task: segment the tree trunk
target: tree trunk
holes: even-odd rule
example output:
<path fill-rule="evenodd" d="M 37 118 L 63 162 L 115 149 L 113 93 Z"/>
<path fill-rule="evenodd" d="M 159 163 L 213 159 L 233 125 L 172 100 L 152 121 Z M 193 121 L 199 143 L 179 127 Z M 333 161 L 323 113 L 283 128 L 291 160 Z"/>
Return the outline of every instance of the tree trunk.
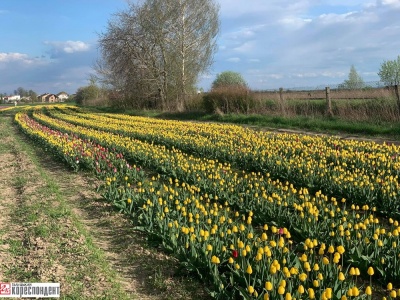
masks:
<path fill-rule="evenodd" d="M 181 3 L 181 42 L 181 46 L 180 44 L 181 50 L 181 80 L 180 85 L 181 83 L 180 94 L 177 98 L 178 103 L 177 104 L 177 110 L 179 111 L 183 111 L 186 100 L 186 75 L 185 70 L 186 58 L 186 54 L 185 43 L 186 33 L 185 14 L 186 6 L 182 4 L 182 1 Z"/>

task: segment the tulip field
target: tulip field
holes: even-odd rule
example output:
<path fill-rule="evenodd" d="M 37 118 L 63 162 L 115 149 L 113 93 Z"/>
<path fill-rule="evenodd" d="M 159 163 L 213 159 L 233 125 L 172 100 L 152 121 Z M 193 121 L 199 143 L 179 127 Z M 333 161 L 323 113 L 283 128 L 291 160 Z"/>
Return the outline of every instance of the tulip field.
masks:
<path fill-rule="evenodd" d="M 210 295 L 218 299 L 391 299 L 400 298 L 400 148 L 394 144 L 347 140 L 326 136 L 314 136 L 257 131 L 234 125 L 172 121 L 118 114 L 96 113 L 72 106 L 40 106 L 23 109 L 14 116 L 18 127 L 39 146 L 67 164 L 75 171 L 93 172 L 101 183 L 97 190 L 120 211 L 131 216 L 134 229 L 142 231 L 162 245 L 164 250 L 177 258 L 185 269 L 207 284 Z"/>

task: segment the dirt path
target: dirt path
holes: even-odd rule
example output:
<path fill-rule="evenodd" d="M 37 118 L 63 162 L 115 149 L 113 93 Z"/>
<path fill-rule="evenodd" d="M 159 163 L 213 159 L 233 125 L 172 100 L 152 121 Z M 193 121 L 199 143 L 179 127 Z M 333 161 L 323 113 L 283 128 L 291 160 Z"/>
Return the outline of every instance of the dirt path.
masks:
<path fill-rule="evenodd" d="M 19 282 L 57 282 L 61 284 L 63 298 L 75 298 L 86 299 L 105 298 L 113 294 L 120 295 L 125 299 L 129 299 L 109 274 L 107 269 L 90 263 L 90 259 L 94 254 L 86 240 L 87 238 L 79 227 L 79 223 L 75 222 L 58 189 L 53 180 L 37 162 L 37 158 L 31 148 L 23 143 L 11 123 L 10 117 L 6 118 L 2 115 L 0 122 L 1 141 L 0 160 L 0 206 L 2 210 L 1 228 L 0 281 Z M 96 274 L 94 283 L 86 274 Z M 102 278 L 107 279 L 102 282 Z"/>
<path fill-rule="evenodd" d="M 62 289 L 62 299 L 199 299 L 209 299 L 203 286 L 191 276 L 178 273 L 178 262 L 158 249 L 150 246 L 145 236 L 132 230 L 129 219 L 118 213 L 95 192 L 96 182 L 92 177 L 71 172 L 62 164 L 56 161 L 40 148 L 35 147 L 12 126 L 11 117 L 2 113 L 0 119 L 0 281 L 23 282 L 60 282 Z"/>
<path fill-rule="evenodd" d="M 5 278 L 5 274 L 10 267 L 14 263 L 12 255 L 10 255 L 10 239 L 11 225 L 10 213 L 15 205 L 14 201 L 17 197 L 17 190 L 10 184 L 11 180 L 10 175 L 13 175 L 14 165 L 13 167 L 14 156 L 11 152 L 11 148 L 6 145 L 10 145 L 10 139 L 5 136 L 1 131 L 0 133 L 0 139 L 3 141 L 0 145 L 0 279 Z M 21 232 L 23 228 L 19 227 L 13 227 L 12 233 Z"/>

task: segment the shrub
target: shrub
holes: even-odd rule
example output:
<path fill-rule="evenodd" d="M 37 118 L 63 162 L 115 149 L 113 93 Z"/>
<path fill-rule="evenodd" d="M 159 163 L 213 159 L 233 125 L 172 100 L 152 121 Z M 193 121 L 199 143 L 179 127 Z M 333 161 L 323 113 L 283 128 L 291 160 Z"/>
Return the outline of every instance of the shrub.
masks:
<path fill-rule="evenodd" d="M 249 111 L 255 107 L 255 103 L 253 95 L 247 87 L 243 86 L 236 85 L 234 86 L 223 86 L 215 88 L 210 92 L 203 97 L 203 104 L 206 111 L 210 113 L 220 112 L 225 113 L 249 113 Z"/>

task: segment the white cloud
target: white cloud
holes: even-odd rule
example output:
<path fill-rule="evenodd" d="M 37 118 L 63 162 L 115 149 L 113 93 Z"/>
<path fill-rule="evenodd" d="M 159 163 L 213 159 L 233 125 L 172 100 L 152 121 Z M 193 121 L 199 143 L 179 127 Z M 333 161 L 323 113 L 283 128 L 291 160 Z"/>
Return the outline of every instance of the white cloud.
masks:
<path fill-rule="evenodd" d="M 400 6 L 400 0 L 382 0 L 379 2 L 383 5 L 396 6 Z"/>
<path fill-rule="evenodd" d="M 59 53 L 63 53 L 70 54 L 77 52 L 84 52 L 90 50 L 90 44 L 80 41 L 45 41 L 44 43 L 52 47 L 51 53 L 54 55 Z"/>
<path fill-rule="evenodd" d="M 324 24 L 330 24 L 341 23 L 345 22 L 354 21 L 354 17 L 356 13 L 357 12 L 347 12 L 349 13 L 339 14 L 331 13 L 325 14 L 321 14 L 318 18 L 319 22 L 323 23 Z"/>
<path fill-rule="evenodd" d="M 257 25 L 247 26 L 243 27 L 237 30 L 232 31 L 224 35 L 223 39 L 234 40 L 241 39 L 252 38 L 261 30 L 266 27 L 266 24 L 255 24 Z"/>
<path fill-rule="evenodd" d="M 233 49 L 234 51 L 242 53 L 248 53 L 253 50 L 254 50 L 255 46 L 255 41 L 248 41 L 241 44 L 241 45 L 234 48 Z"/>
<path fill-rule="evenodd" d="M 26 54 L 18 53 L 0 53 L 0 62 L 4 62 L 21 61 L 28 61 L 28 57 Z"/>
<path fill-rule="evenodd" d="M 226 61 L 231 62 L 235 62 L 236 63 L 241 61 L 241 59 L 237 57 L 232 57 L 227 59 L 226 60 Z"/>
<path fill-rule="evenodd" d="M 269 74 L 265 76 L 268 78 L 277 79 L 282 79 L 284 76 L 281 74 Z"/>
<path fill-rule="evenodd" d="M 287 27 L 288 27 L 296 29 L 300 28 L 304 25 L 313 21 L 309 18 L 301 18 L 290 16 L 286 17 L 285 17 L 278 21 Z"/>
<path fill-rule="evenodd" d="M 23 65 L 27 67 L 31 65 L 37 65 L 41 64 L 46 63 L 46 61 L 42 59 L 38 58 L 34 58 L 27 55 L 27 54 L 15 52 L 7 53 L 1 53 L 0 51 L 0 68 L 3 64 L 3 66 L 11 64 L 18 64 Z"/>
<path fill-rule="evenodd" d="M 254 14 L 263 15 L 266 17 L 274 16 L 278 13 L 280 14 L 283 12 L 290 14 L 303 11 L 309 7 L 312 1 L 308 0 L 300 0 L 296 1 L 288 0 L 267 0 L 269 1 L 261 0 L 251 0 L 251 4 L 247 1 L 234 0 L 236 1 L 233 5 L 232 0 L 220 0 L 221 10 L 222 17 L 235 18 L 243 15 L 250 14 Z"/>
<path fill-rule="evenodd" d="M 314 78 L 318 76 L 320 76 L 316 73 L 312 72 L 310 73 L 302 73 L 292 74 L 292 77 L 305 78 Z"/>
<path fill-rule="evenodd" d="M 339 78 L 341 78 L 345 76 L 347 74 L 343 72 L 335 72 L 329 71 L 325 71 L 320 74 L 320 75 L 324 77 Z"/>
<path fill-rule="evenodd" d="M 248 28 L 244 28 L 237 31 L 233 32 L 232 32 L 227 35 L 226 36 L 227 39 L 231 39 L 235 40 L 238 39 L 247 38 L 251 37 L 255 35 L 255 33 L 252 29 Z"/>

